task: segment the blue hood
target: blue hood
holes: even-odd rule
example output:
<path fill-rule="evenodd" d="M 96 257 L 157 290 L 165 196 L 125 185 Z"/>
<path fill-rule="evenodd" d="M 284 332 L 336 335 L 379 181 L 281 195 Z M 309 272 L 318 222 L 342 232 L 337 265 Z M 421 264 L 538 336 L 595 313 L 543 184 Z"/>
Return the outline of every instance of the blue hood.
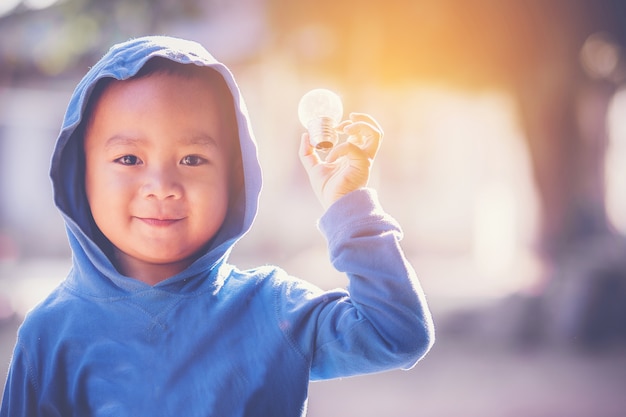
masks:
<path fill-rule="evenodd" d="M 256 215 L 262 181 L 256 146 L 244 101 L 232 74 L 226 66 L 216 60 L 209 52 L 196 42 L 163 36 L 150 36 L 134 39 L 114 46 L 88 72 L 79 83 L 70 100 L 53 154 L 50 173 L 54 192 L 54 200 L 64 219 L 73 253 L 73 271 L 68 278 L 72 286 L 92 294 L 107 294 L 111 296 L 115 293 L 145 289 L 146 284 L 120 275 L 107 255 L 109 244 L 94 225 L 86 197 L 84 185 L 84 161 L 82 123 L 89 98 L 97 82 L 102 78 L 128 79 L 137 73 L 148 60 L 154 57 L 163 57 L 179 63 L 207 67 L 221 74 L 230 90 L 235 108 L 244 173 L 244 187 L 236 193 L 238 197 L 218 234 L 206 251 L 187 270 L 157 285 L 174 292 L 195 289 L 200 283 L 190 284 L 195 280 L 204 280 L 217 266 L 225 261 L 233 246 L 250 228 Z"/>

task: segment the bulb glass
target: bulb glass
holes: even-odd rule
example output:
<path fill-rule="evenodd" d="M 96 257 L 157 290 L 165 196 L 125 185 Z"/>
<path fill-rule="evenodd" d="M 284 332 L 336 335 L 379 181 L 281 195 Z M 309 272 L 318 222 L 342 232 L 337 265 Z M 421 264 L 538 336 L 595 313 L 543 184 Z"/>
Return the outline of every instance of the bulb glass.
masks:
<path fill-rule="evenodd" d="M 320 88 L 309 91 L 302 97 L 299 103 L 298 110 L 299 120 L 309 133 L 311 144 L 318 149 L 326 150 L 331 148 L 337 143 L 337 133 L 334 129 L 340 121 L 343 115 L 343 106 L 340 97 L 335 93 L 329 90 Z"/>

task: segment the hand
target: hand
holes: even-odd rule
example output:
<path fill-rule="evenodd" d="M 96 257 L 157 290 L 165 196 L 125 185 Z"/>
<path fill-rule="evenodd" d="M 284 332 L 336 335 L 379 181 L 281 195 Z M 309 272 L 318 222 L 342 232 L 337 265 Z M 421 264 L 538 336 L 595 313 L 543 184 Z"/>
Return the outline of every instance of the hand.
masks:
<path fill-rule="evenodd" d="M 376 121 L 367 114 L 351 113 L 348 120 L 341 122 L 336 129 L 339 133 L 348 134 L 347 141 L 334 146 L 323 161 L 310 143 L 308 133 L 302 134 L 299 156 L 308 176 L 313 189 L 323 206 L 326 210 L 337 200 L 350 192 L 366 186 L 369 180 L 372 163 L 378 151 L 383 135 L 383 131 Z"/>

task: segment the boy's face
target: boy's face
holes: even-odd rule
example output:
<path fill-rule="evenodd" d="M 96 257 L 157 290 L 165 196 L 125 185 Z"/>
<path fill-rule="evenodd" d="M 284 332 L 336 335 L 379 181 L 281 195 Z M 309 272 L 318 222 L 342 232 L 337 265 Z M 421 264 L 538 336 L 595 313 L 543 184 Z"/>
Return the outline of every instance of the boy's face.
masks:
<path fill-rule="evenodd" d="M 87 198 L 96 224 L 114 246 L 117 266 L 123 274 L 153 284 L 182 271 L 195 259 L 194 255 L 215 235 L 225 219 L 229 201 L 230 148 L 219 102 L 210 85 L 202 79 L 163 74 L 154 74 L 140 79 L 111 82 L 95 106 L 85 134 L 86 180 Z"/>

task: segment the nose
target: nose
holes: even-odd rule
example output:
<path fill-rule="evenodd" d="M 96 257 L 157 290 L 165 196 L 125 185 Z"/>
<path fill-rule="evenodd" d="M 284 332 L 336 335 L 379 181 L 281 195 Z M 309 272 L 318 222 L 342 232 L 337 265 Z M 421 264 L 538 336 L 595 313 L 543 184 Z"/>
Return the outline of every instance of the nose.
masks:
<path fill-rule="evenodd" d="M 170 199 L 177 199 L 181 197 L 183 193 L 183 188 L 179 177 L 175 169 L 164 166 L 154 166 L 147 170 L 141 189 L 142 195 L 146 198 L 153 198 L 161 200 Z"/>

